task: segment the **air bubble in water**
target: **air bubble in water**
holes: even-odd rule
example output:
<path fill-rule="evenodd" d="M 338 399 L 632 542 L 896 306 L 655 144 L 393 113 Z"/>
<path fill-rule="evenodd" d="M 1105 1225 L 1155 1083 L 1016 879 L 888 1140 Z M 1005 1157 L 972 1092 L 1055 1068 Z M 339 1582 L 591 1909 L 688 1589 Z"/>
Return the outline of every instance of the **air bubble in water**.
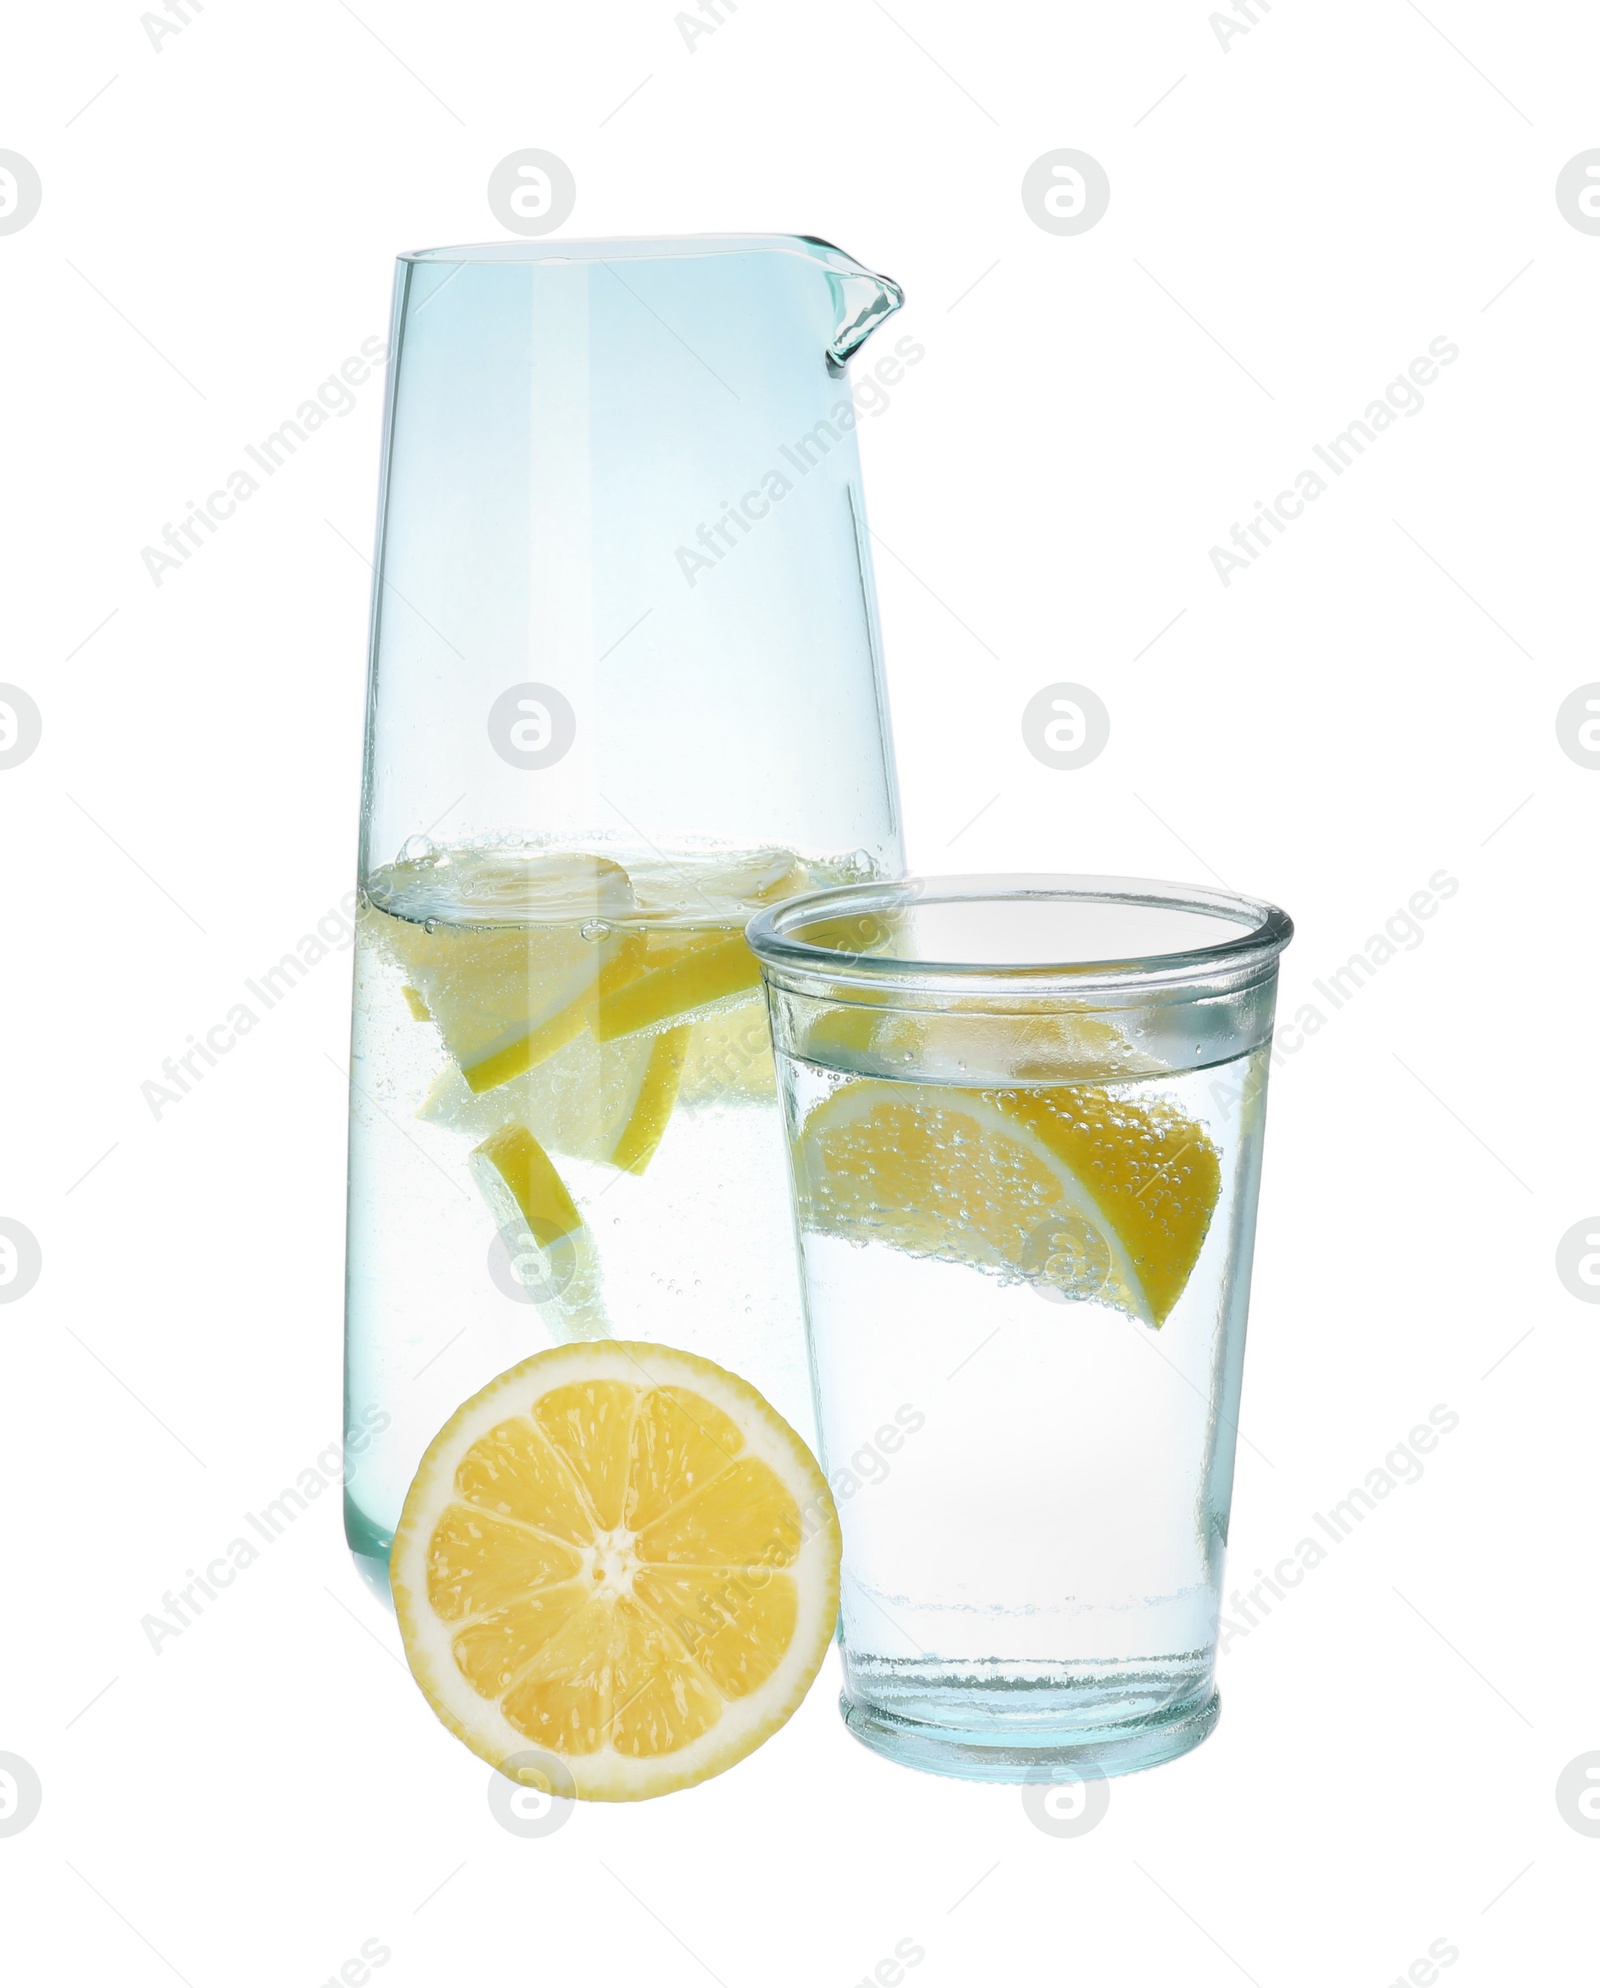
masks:
<path fill-rule="evenodd" d="M 605 920 L 591 918 L 582 922 L 579 927 L 579 935 L 588 942 L 597 942 L 608 935 L 611 928 Z"/>

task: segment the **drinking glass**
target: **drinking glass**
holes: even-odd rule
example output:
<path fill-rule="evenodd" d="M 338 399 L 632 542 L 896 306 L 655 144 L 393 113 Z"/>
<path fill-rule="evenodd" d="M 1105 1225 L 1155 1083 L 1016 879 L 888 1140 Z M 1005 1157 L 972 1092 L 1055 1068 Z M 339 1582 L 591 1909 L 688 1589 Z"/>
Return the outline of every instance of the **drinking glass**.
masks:
<path fill-rule="evenodd" d="M 892 1759 L 969 1779 L 1023 1780 L 1065 1767 L 1104 1775 L 1154 1765 L 1200 1742 L 1219 1715 L 1213 1668 L 1230 1501 L 1278 956 L 1293 932 L 1281 910 L 1221 891 L 1137 880 L 999 875 L 873 883 L 810 894 L 762 911 L 747 933 L 766 979 L 787 1129 L 822 1456 L 842 1518 L 843 1716 L 857 1737 Z"/>
<path fill-rule="evenodd" d="M 815 238 L 764 235 L 609 241 L 546 239 L 417 251 L 398 265 L 373 604 L 352 1057 L 347 1324 L 348 1539 L 380 1569 L 417 1459 L 456 1405 L 501 1371 L 552 1341 L 612 1334 L 700 1352 L 748 1378 L 807 1436 L 810 1399 L 765 1005 L 742 929 L 753 910 L 816 884 L 899 874 L 900 835 L 856 436 L 857 415 L 921 352 L 912 341 L 875 362 L 873 393 L 852 392 L 850 358 L 902 301 L 898 286 Z"/>

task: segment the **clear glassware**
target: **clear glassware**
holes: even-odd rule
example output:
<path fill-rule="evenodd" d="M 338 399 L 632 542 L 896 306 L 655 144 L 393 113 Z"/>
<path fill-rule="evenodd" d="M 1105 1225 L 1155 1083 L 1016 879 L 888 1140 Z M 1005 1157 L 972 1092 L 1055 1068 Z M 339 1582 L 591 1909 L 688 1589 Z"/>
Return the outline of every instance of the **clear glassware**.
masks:
<path fill-rule="evenodd" d="M 856 1736 L 893 1759 L 970 1779 L 1015 1780 L 1129 1771 L 1172 1757 L 1205 1738 L 1218 1716 L 1213 1670 L 1230 1500 L 1278 957 L 1293 929 L 1281 910 L 1223 892 L 1131 880 L 1039 876 L 937 879 L 836 889 L 762 911 L 748 929 L 767 984 L 790 1147 L 822 1455 L 842 1518 L 843 1715 Z"/>
<path fill-rule="evenodd" d="M 902 300 L 898 288 L 820 240 L 752 236 L 625 241 L 537 241 L 421 251 L 398 262 L 373 611 L 352 1060 L 347 1332 L 348 1538 L 381 1562 L 419 1454 L 459 1401 L 541 1343 L 612 1332 L 702 1352 L 747 1377 L 810 1439 L 810 1401 L 765 1006 L 742 929 L 753 909 L 819 883 L 899 874 L 903 860 L 847 359 Z"/>

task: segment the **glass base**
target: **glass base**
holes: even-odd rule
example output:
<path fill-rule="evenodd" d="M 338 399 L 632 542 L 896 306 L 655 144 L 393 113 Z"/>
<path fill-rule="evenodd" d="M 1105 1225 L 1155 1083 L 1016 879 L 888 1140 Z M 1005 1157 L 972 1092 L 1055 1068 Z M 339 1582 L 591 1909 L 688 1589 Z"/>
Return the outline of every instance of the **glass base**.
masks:
<path fill-rule="evenodd" d="M 1092 1770 L 1109 1777 L 1158 1766 L 1195 1748 L 1212 1732 L 1220 1715 L 1220 1693 L 1211 1685 L 1204 1696 L 1145 1711 L 1126 1720 L 1074 1726 L 1007 1722 L 1004 1718 L 969 1725 L 934 1724 L 843 1694 L 839 1703 L 846 1727 L 860 1742 L 888 1759 L 922 1771 L 982 1782 L 1019 1783 L 1046 1777 L 1054 1766 Z"/>
<path fill-rule="evenodd" d="M 352 1548 L 352 1562 L 363 1583 L 372 1594 L 393 1614 L 394 1606 L 387 1560 L 375 1558 Z"/>
<path fill-rule="evenodd" d="M 353 1552 L 387 1562 L 393 1542 L 393 1529 L 379 1524 L 364 1511 L 346 1488 L 344 1496 L 344 1529 L 347 1542 Z"/>
<path fill-rule="evenodd" d="M 393 1607 L 389 1578 L 389 1557 L 393 1533 L 376 1525 L 351 1498 L 347 1489 L 344 1502 L 344 1524 L 345 1536 L 356 1568 L 366 1586 L 389 1608 Z"/>

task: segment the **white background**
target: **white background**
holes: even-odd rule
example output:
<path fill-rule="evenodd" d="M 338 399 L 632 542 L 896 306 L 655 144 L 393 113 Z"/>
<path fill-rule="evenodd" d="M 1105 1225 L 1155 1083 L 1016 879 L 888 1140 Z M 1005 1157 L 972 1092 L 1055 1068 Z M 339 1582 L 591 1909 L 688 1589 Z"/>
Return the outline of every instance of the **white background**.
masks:
<path fill-rule="evenodd" d="M 1593 676 L 1594 328 L 1600 244 L 1557 212 L 1556 173 L 1599 139 L 1600 22 L 1584 8 L 1279 0 L 1224 49 L 1201 1 L 988 10 L 941 0 L 747 0 L 690 53 L 667 0 L 586 7 L 212 0 L 155 51 L 133 0 L 18 11 L 0 84 L 0 142 L 38 167 L 43 208 L 0 244 L 6 677 L 38 700 L 44 743 L 0 780 L 8 897 L 1 1211 L 40 1238 L 44 1275 L 0 1320 L 0 1744 L 40 1774 L 43 1811 L 0 1847 L 8 1979 L 243 1988 L 322 1984 L 369 1939 L 391 1950 L 376 1982 L 858 1983 L 904 1939 L 925 1948 L 915 1988 L 1035 1978 L 1380 1988 L 1443 1939 L 1453 1984 L 1590 1978 L 1599 1847 L 1557 1812 L 1558 1772 L 1597 1747 L 1592 1483 L 1597 1317 L 1557 1280 L 1556 1243 L 1593 1208 L 1594 772 L 1559 749 L 1556 708 Z M 1440 1402 L 1460 1427 L 1223 1660 L 1221 1728 L 1187 1759 L 1113 1784 L 1109 1815 L 1081 1839 L 1041 1833 L 1017 1794 L 900 1771 L 851 1742 L 837 1719 L 834 1658 L 793 1723 L 733 1773 L 655 1805 L 584 1808 L 554 1837 L 522 1841 L 491 1819 L 484 1768 L 434 1722 L 399 1662 L 392 1622 L 355 1578 L 331 1493 L 159 1655 L 139 1622 L 337 1436 L 348 953 L 334 955 L 182 1104 L 154 1121 L 139 1088 L 351 887 L 381 386 L 375 382 L 158 589 L 139 555 L 386 321 L 396 251 L 499 235 L 484 193 L 495 162 L 524 145 L 556 151 L 577 177 L 574 235 L 773 229 L 822 234 L 906 285 L 902 323 L 928 350 L 862 438 L 912 862 L 924 868 L 1056 867 L 1227 881 L 1292 910 L 1284 1014 L 1443 867 L 1460 891 L 1274 1078 L 1230 1567 L 1272 1566 Z M 1329 492 L 1225 589 L 1207 555 L 1440 336 L 1461 356 Z M 1084 771 L 1048 770 L 1022 747 L 1022 705 L 1060 679 L 1093 686 L 1111 711 L 1110 747 Z M 1029 163 L 1063 145 L 1100 159 L 1113 188 L 1106 219 L 1076 238 L 1036 227 L 1019 196 Z"/>

